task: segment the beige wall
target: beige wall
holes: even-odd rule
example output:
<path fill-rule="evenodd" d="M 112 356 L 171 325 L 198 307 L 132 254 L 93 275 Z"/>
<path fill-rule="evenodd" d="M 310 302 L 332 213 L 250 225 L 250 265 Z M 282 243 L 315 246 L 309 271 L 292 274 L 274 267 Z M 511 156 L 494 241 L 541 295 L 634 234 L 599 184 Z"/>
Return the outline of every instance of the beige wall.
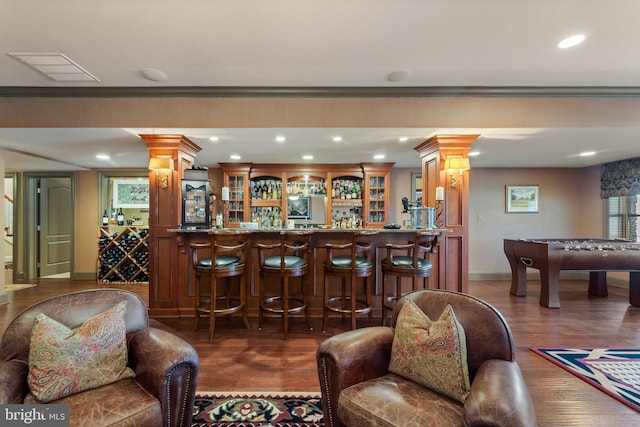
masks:
<path fill-rule="evenodd" d="M 459 98 L 433 97 L 313 98 L 226 98 L 222 97 L 94 98 L 0 98 L 0 127 L 302 127 L 432 127 L 437 129 L 463 127 L 590 127 L 635 126 L 640 112 L 640 99 L 596 97 L 522 97 L 485 97 Z M 602 203 L 599 198 L 599 167 L 583 169 L 472 169 L 470 173 L 469 275 L 509 271 L 502 249 L 502 239 L 518 237 L 602 237 Z M 97 174 L 93 172 L 80 172 L 76 181 L 76 229 L 74 274 L 95 273 L 97 252 L 96 233 L 99 219 L 97 189 Z M 504 186 L 509 184 L 536 184 L 540 186 L 540 214 L 504 214 Z M 392 170 L 390 222 L 401 223 L 406 214 L 401 214 L 401 197 L 410 192 L 410 169 Z M 220 183 L 211 182 L 215 191 Z"/>
<path fill-rule="evenodd" d="M 75 221 L 74 254 L 72 278 L 84 280 L 96 279 L 97 265 L 98 239 L 98 229 L 101 219 L 101 215 L 98 209 L 99 204 L 98 189 L 98 171 L 79 171 L 75 173 Z"/>
<path fill-rule="evenodd" d="M 600 180 L 600 166 L 579 169 L 526 169 L 472 168 L 470 172 L 469 231 L 469 271 L 471 278 L 496 278 L 496 274 L 510 278 L 510 268 L 503 251 L 503 238 L 603 238 L 603 201 L 599 198 Z M 505 209 L 505 185 L 539 185 L 539 213 L 506 214 Z"/>

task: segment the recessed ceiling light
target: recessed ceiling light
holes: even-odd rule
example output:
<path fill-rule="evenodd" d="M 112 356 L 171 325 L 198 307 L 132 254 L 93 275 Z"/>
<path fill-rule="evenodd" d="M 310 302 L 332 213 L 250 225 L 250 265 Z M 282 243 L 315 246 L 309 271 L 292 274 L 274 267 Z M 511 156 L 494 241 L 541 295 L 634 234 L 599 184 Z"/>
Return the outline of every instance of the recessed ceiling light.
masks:
<path fill-rule="evenodd" d="M 220 139 L 216 136 L 213 136 L 209 137 L 209 140 L 212 142 L 218 142 L 219 140 Z"/>
<path fill-rule="evenodd" d="M 476 150 L 477 151 L 470 151 L 468 152 L 468 156 L 471 157 L 480 155 L 480 152 Z"/>
<path fill-rule="evenodd" d="M 596 154 L 596 152 L 594 151 L 585 151 L 580 153 L 579 156 L 584 157 L 592 156 Z"/>
<path fill-rule="evenodd" d="M 342 137 L 340 136 L 334 136 L 333 139 L 334 142 L 338 142 L 342 141 Z"/>
<path fill-rule="evenodd" d="M 286 138 L 284 136 L 280 135 L 276 137 L 276 141 L 280 143 L 285 142 L 286 140 Z"/>
<path fill-rule="evenodd" d="M 386 80 L 390 82 L 398 82 L 406 80 L 410 75 L 410 72 L 406 70 L 398 70 L 400 71 L 395 71 L 390 73 L 386 76 Z"/>
<path fill-rule="evenodd" d="M 399 140 L 401 142 L 406 142 L 408 139 L 408 137 L 400 137 Z"/>
<path fill-rule="evenodd" d="M 375 156 L 374 154 L 374 159 L 378 160 L 383 159 L 386 157 L 385 154 L 376 154 Z"/>
<path fill-rule="evenodd" d="M 141 73 L 143 77 L 150 81 L 163 82 L 168 80 L 168 75 L 162 71 L 157 69 L 149 68 L 141 70 Z"/>
<path fill-rule="evenodd" d="M 109 160 L 110 158 L 110 156 L 106 154 L 97 154 L 96 157 L 97 159 L 104 160 Z"/>
<path fill-rule="evenodd" d="M 314 156 L 313 158 L 313 155 L 304 155 L 301 157 L 305 160 L 313 160 Z"/>
<path fill-rule="evenodd" d="M 583 34 L 578 34 L 566 38 L 559 42 L 557 46 L 558 46 L 558 48 L 564 49 L 572 47 L 577 45 L 581 43 L 585 40 L 586 36 Z"/>
<path fill-rule="evenodd" d="M 241 158 L 241 156 L 237 154 L 231 154 L 230 157 L 230 159 L 235 160 L 240 160 Z"/>

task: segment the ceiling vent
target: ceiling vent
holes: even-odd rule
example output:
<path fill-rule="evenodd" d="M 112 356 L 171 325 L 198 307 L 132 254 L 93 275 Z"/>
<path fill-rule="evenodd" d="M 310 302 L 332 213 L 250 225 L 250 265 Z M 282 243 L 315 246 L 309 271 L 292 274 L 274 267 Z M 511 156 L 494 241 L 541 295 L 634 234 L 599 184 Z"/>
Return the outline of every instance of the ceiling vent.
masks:
<path fill-rule="evenodd" d="M 100 80 L 63 54 L 59 53 L 9 53 L 8 55 L 12 57 L 56 82 L 99 82 Z"/>

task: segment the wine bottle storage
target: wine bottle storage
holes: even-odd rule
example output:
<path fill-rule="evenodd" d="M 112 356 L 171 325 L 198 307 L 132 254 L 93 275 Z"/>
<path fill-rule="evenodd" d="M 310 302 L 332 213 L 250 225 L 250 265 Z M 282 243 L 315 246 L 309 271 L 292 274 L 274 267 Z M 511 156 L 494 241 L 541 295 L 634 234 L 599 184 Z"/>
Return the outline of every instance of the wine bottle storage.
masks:
<path fill-rule="evenodd" d="M 277 200 L 281 199 L 282 193 L 282 180 L 277 178 L 269 177 L 259 177 L 251 180 L 250 187 L 252 201 L 259 200 Z"/>
<path fill-rule="evenodd" d="M 98 260 L 99 264 L 98 273 L 98 282 L 107 283 L 148 283 L 148 263 L 149 259 L 148 240 L 148 229 L 141 227 L 126 227 L 99 227 L 100 235 L 98 239 Z"/>
<path fill-rule="evenodd" d="M 332 180 L 332 191 L 331 195 L 333 200 L 362 200 L 363 190 L 363 181 L 361 178 L 353 177 L 344 177 Z"/>

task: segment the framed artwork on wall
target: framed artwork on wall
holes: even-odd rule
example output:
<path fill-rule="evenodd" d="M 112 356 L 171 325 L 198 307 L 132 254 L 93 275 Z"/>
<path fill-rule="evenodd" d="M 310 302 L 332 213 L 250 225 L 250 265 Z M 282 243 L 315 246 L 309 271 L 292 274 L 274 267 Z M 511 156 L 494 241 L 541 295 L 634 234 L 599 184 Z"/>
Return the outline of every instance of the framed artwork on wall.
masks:
<path fill-rule="evenodd" d="M 149 185 L 148 180 L 128 179 L 113 179 L 113 193 L 112 206 L 115 208 L 134 208 L 149 209 Z"/>
<path fill-rule="evenodd" d="M 422 202 L 422 174 L 417 172 L 411 172 L 411 197 L 412 197 L 411 201 Z"/>
<path fill-rule="evenodd" d="M 289 198 L 287 201 L 287 218 L 294 219 L 310 219 L 311 215 L 311 206 L 309 197 L 300 197 L 298 198 Z"/>
<path fill-rule="evenodd" d="M 536 185 L 519 185 L 517 186 L 506 186 L 506 213 L 539 213 L 539 187 Z"/>

